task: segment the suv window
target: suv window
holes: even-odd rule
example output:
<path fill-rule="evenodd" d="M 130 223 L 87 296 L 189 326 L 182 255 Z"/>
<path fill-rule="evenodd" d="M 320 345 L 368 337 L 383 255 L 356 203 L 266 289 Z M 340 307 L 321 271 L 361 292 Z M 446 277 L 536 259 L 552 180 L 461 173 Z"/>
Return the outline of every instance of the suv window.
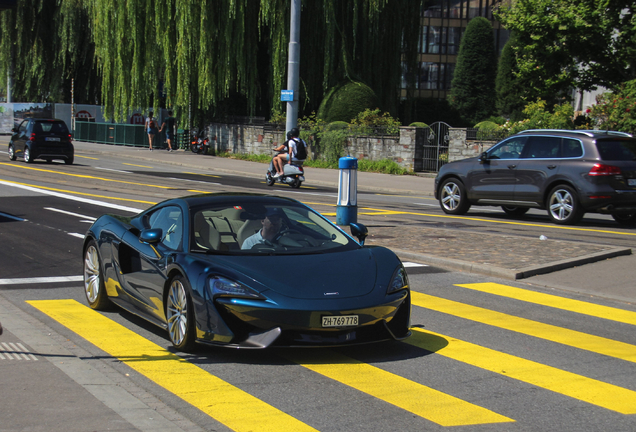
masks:
<path fill-rule="evenodd" d="M 488 155 L 489 159 L 517 159 L 519 158 L 525 143 L 528 137 L 522 136 L 520 137 L 514 137 L 501 143 L 497 145 L 491 150 L 490 150 Z"/>
<path fill-rule="evenodd" d="M 600 156 L 602 160 L 625 161 L 632 161 L 636 160 L 636 140 L 598 140 L 596 144 Z"/>
<path fill-rule="evenodd" d="M 581 143 L 579 140 L 568 138 L 563 138 L 563 157 L 568 158 L 581 157 L 583 154 Z"/>
<path fill-rule="evenodd" d="M 526 144 L 522 153 L 522 158 L 556 158 L 561 157 L 561 137 L 531 136 Z"/>

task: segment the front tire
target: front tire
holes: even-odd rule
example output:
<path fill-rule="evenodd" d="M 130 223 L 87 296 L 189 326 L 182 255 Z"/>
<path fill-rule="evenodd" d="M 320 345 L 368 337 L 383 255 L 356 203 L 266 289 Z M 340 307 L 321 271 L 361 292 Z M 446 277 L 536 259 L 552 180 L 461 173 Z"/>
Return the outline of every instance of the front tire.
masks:
<path fill-rule="evenodd" d="M 444 181 L 440 187 L 439 198 L 440 207 L 445 213 L 455 215 L 463 215 L 469 210 L 470 204 L 468 201 L 463 183 L 456 179 L 452 178 Z"/>
<path fill-rule="evenodd" d="M 74 156 L 72 156 L 64 160 L 65 164 L 70 165 L 72 165 L 74 162 Z"/>
<path fill-rule="evenodd" d="M 273 186 L 275 182 L 275 180 L 270 172 L 268 172 L 266 176 L 266 184 L 269 186 Z"/>
<path fill-rule="evenodd" d="M 176 276 L 171 280 L 166 298 L 165 312 L 170 339 L 174 347 L 179 350 L 186 352 L 192 351 L 195 346 L 195 319 L 193 306 L 189 290 L 189 285 L 185 278 L 181 276 Z"/>
<path fill-rule="evenodd" d="M 11 161 L 15 161 L 17 157 L 16 158 L 15 150 L 13 144 L 9 144 L 8 151 L 9 157 Z"/>
<path fill-rule="evenodd" d="M 582 218 L 584 213 L 577 198 L 575 190 L 571 187 L 567 185 L 560 185 L 554 188 L 553 188 L 548 197 L 547 205 L 546 205 L 549 216 L 554 223 L 564 225 L 572 225 L 578 223 Z"/>
<path fill-rule="evenodd" d="M 92 309 L 99 310 L 107 310 L 112 304 L 107 295 L 104 282 L 103 266 L 96 242 L 92 239 L 88 244 L 84 254 L 84 291 L 89 305 Z"/>

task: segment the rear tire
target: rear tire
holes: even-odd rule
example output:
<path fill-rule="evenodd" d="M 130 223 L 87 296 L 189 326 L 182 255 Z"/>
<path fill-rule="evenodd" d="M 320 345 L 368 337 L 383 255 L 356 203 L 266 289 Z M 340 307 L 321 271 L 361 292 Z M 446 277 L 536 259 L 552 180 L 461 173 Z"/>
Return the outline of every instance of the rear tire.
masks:
<path fill-rule="evenodd" d="M 300 188 L 302 182 L 297 178 L 294 178 L 290 184 L 291 187 L 294 188 Z"/>
<path fill-rule="evenodd" d="M 554 223 L 564 225 L 572 225 L 578 223 L 582 218 L 584 213 L 579 203 L 575 190 L 571 187 L 567 185 L 560 185 L 552 189 L 548 196 L 546 207 L 550 218 Z"/>
<path fill-rule="evenodd" d="M 617 223 L 623 226 L 636 226 L 636 213 L 632 214 L 613 214 L 612 216 Z"/>
<path fill-rule="evenodd" d="M 502 210 L 508 215 L 513 216 L 521 216 L 525 214 L 529 211 L 529 208 L 525 207 L 509 206 L 502 206 Z"/>
<path fill-rule="evenodd" d="M 439 201 L 441 209 L 447 214 L 458 215 L 464 215 L 470 208 L 470 204 L 468 201 L 463 183 L 456 179 L 452 178 L 444 181 L 439 190 Z"/>
<path fill-rule="evenodd" d="M 33 159 L 31 155 L 29 147 L 25 147 L 24 151 L 23 156 L 25 163 L 32 163 L 33 161 Z"/>

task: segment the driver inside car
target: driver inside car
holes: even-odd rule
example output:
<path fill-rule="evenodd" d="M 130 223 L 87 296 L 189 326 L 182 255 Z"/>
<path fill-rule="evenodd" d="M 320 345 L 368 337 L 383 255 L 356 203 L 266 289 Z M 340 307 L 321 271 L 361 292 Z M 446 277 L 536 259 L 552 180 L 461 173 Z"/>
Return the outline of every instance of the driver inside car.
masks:
<path fill-rule="evenodd" d="M 281 230 L 282 226 L 283 218 L 285 214 L 281 208 L 269 208 L 261 221 L 262 227 L 259 231 L 246 239 L 242 244 L 241 249 L 245 250 L 249 249 L 258 244 L 270 243 L 277 237 Z"/>

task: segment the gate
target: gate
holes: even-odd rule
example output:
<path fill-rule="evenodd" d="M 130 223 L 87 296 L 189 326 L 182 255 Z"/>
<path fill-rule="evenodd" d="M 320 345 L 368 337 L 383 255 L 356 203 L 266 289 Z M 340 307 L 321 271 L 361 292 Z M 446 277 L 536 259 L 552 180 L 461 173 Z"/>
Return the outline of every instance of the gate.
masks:
<path fill-rule="evenodd" d="M 449 125 L 443 122 L 435 122 L 427 128 L 422 129 L 422 132 L 416 132 L 416 150 L 414 171 L 423 171 L 438 172 L 439 168 L 448 161 L 449 139 Z"/>

